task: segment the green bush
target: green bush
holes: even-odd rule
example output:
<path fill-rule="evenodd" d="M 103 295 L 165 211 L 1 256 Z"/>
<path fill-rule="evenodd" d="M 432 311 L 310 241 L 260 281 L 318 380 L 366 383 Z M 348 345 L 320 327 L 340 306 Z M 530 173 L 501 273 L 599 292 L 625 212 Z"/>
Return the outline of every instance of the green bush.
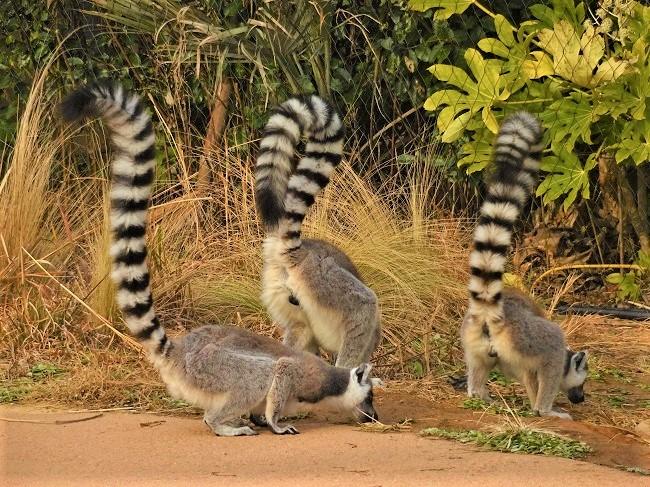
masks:
<path fill-rule="evenodd" d="M 529 8 L 534 18 L 515 27 L 503 16 L 480 6 L 485 15 L 492 18 L 497 37 L 486 37 L 478 41 L 477 47 L 465 50 L 464 63 L 432 65 L 429 70 L 436 79 L 445 83 L 444 89 L 434 91 L 424 104 L 425 109 L 437 112 L 437 124 L 444 142 L 461 144 L 461 157 L 458 163 L 470 173 L 483 170 L 490 160 L 493 140 L 501 120 L 517 110 L 525 109 L 538 115 L 545 129 L 546 149 L 541 168 L 547 174 L 536 191 L 545 203 L 561 200 L 565 210 L 580 198 L 590 199 L 595 182 L 591 171 L 611 157 L 618 164 L 616 181 L 623 192 L 623 201 L 643 252 L 650 252 L 647 218 L 647 182 L 644 172 L 635 170 L 650 160 L 650 30 L 650 7 L 634 0 L 604 0 L 594 17 L 586 14 L 584 4 L 571 0 L 552 0 L 551 5 L 536 4 Z M 410 0 L 411 7 L 418 10 L 435 9 L 434 17 L 443 18 L 461 14 L 472 5 L 479 6 L 477 0 Z M 637 182 L 638 200 L 631 187 L 631 181 Z"/>

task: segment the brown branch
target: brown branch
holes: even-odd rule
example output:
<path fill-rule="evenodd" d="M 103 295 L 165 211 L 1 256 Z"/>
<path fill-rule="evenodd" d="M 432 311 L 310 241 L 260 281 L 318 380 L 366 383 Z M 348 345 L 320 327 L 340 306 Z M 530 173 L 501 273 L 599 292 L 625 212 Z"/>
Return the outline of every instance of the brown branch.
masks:
<path fill-rule="evenodd" d="M 648 219 L 648 183 L 649 185 L 647 166 L 643 165 L 637 167 L 637 202 L 639 218 L 644 230 L 643 236 L 639 236 L 641 249 L 644 253 L 648 253 L 650 250 L 650 240 L 649 236 L 650 232 L 650 225 Z"/>
<path fill-rule="evenodd" d="M 211 169 L 209 161 L 222 137 L 225 126 L 227 108 L 231 90 L 231 82 L 226 77 L 217 85 L 214 96 L 214 104 L 212 109 L 206 137 L 204 141 L 202 154 L 199 163 L 197 186 L 197 192 L 202 195 L 207 191 L 212 179 Z"/>
<path fill-rule="evenodd" d="M 638 202 L 626 176 L 625 170 L 621 168 L 617 173 L 619 186 L 621 191 L 621 196 L 624 204 L 626 215 L 630 222 L 639 240 L 641 251 L 650 252 L 650 229 L 647 218 L 647 213 L 643 219 L 643 212 L 639 209 Z"/>

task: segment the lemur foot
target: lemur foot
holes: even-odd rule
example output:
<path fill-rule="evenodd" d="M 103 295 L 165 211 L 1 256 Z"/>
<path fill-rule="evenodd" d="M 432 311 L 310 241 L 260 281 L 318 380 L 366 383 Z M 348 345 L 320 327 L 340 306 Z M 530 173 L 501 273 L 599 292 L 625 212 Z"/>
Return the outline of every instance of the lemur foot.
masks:
<path fill-rule="evenodd" d="M 276 427 L 271 426 L 272 431 L 276 434 L 284 435 L 287 434 L 294 435 L 299 434 L 299 431 L 292 425 L 287 425 L 283 427 L 275 426 Z"/>
<path fill-rule="evenodd" d="M 247 426 L 239 427 L 235 427 L 223 424 L 213 425 L 206 423 L 216 435 L 221 436 L 251 436 L 258 435 L 258 432 Z"/>
<path fill-rule="evenodd" d="M 548 411 L 536 411 L 537 415 L 545 417 L 556 417 L 562 419 L 568 420 L 572 420 L 573 419 L 570 414 L 563 412 L 555 410 L 552 410 Z"/>

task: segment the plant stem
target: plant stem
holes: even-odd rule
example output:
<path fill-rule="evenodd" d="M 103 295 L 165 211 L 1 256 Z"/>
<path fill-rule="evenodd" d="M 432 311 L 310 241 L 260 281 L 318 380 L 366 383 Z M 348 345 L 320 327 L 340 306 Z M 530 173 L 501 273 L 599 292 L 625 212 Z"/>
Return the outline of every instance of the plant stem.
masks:
<path fill-rule="evenodd" d="M 540 103 L 551 102 L 555 100 L 556 99 L 550 98 L 546 98 L 548 99 L 534 99 L 530 100 L 514 101 L 503 102 L 502 105 L 520 105 L 529 104 Z"/>
<path fill-rule="evenodd" d="M 475 0 L 474 3 L 474 5 L 492 18 L 494 19 L 496 16 L 496 14 L 491 11 L 486 7 L 482 5 L 482 4 Z M 515 31 L 514 27 L 513 30 L 514 31 Z"/>

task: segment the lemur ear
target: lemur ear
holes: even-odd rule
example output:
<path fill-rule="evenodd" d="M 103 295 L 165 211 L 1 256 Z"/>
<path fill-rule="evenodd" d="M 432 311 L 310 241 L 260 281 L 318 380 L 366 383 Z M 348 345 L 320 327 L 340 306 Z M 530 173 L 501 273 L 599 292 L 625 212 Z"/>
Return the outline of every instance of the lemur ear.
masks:
<path fill-rule="evenodd" d="M 573 360 L 574 360 L 575 371 L 579 371 L 585 368 L 587 363 L 588 354 L 587 351 L 582 351 L 575 353 Z"/>
<path fill-rule="evenodd" d="M 359 384 L 364 384 L 368 382 L 369 374 L 372 368 L 372 364 L 364 363 L 359 366 L 355 369 L 355 373 Z"/>
<path fill-rule="evenodd" d="M 371 378 L 370 380 L 373 387 L 374 388 L 384 388 L 385 386 L 385 385 L 381 379 L 377 378 Z"/>

